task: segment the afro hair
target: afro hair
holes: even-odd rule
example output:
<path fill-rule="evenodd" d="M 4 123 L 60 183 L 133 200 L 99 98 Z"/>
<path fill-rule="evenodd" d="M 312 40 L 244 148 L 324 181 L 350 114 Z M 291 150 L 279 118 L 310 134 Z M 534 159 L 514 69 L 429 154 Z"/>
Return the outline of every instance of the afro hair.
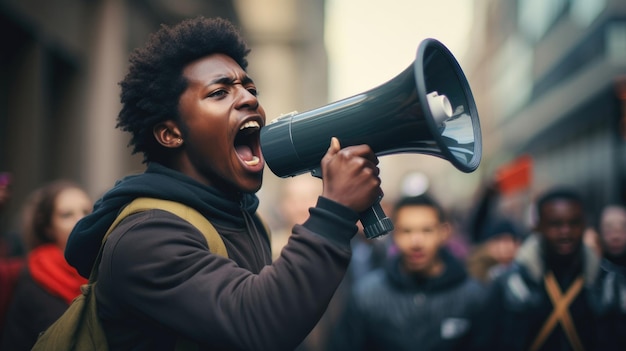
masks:
<path fill-rule="evenodd" d="M 118 116 L 116 127 L 133 135 L 128 145 L 133 147 L 132 154 L 143 153 L 143 162 L 158 161 L 163 154 L 163 150 L 153 136 L 153 127 L 162 121 L 179 119 L 178 108 L 179 98 L 186 88 L 187 83 L 182 74 L 184 67 L 197 59 L 216 53 L 224 54 L 232 58 L 246 71 L 247 63 L 246 56 L 250 51 L 239 32 L 230 21 L 222 18 L 206 18 L 201 16 L 191 19 L 187 19 L 174 26 L 162 25 L 158 31 L 152 34 L 144 47 L 136 49 L 130 56 L 128 73 L 120 83 L 122 108 Z"/>

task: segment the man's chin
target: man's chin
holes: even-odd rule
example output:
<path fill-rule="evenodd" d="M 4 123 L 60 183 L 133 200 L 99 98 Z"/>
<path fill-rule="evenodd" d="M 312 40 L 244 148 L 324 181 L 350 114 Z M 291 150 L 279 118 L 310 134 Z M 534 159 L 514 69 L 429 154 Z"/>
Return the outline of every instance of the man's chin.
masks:
<path fill-rule="evenodd" d="M 249 193 L 253 194 L 257 192 L 261 189 L 262 185 L 262 176 L 261 176 L 257 178 L 259 179 L 255 179 L 252 181 L 246 182 L 246 184 L 241 184 L 240 190 L 245 193 Z"/>
<path fill-rule="evenodd" d="M 429 262 L 425 260 L 413 260 L 409 261 L 405 261 L 404 263 L 404 267 L 407 272 L 411 274 L 414 274 L 421 275 L 428 270 L 429 266 Z"/>
<path fill-rule="evenodd" d="M 553 248 L 553 252 L 556 257 L 560 260 L 569 260 L 573 258 L 579 254 L 583 246 L 579 245 L 578 246 L 563 248 Z"/>

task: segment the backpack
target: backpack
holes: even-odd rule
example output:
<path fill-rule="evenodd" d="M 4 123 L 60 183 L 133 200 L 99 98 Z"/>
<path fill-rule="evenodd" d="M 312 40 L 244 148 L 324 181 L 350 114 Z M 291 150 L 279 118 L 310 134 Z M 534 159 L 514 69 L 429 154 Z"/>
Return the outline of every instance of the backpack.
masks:
<path fill-rule="evenodd" d="M 87 350 L 102 351 L 109 350 L 105 334 L 97 314 L 96 296 L 93 292 L 97 282 L 98 270 L 105 241 L 114 228 L 126 217 L 131 214 L 152 209 L 161 209 L 172 213 L 186 220 L 202 232 L 206 239 L 211 252 L 224 257 L 228 257 L 224 242 L 210 222 L 198 212 L 192 208 L 177 202 L 152 198 L 137 198 L 123 209 L 108 230 L 104 237 L 97 257 L 91 271 L 88 283 L 81 287 L 82 294 L 75 298 L 63 315 L 41 334 L 32 350 L 37 351 L 69 351 L 76 350 L 83 351 Z M 197 349 L 197 345 L 190 341 L 180 339 L 176 345 L 176 350 Z"/>

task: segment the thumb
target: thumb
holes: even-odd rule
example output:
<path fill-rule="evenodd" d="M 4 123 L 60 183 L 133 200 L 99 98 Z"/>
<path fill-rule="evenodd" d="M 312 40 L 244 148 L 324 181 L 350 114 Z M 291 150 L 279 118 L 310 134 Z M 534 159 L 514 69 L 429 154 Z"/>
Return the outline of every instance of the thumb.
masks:
<path fill-rule="evenodd" d="M 333 156 L 339 152 L 341 148 L 338 138 L 332 136 L 331 141 L 327 154 L 331 156 Z"/>

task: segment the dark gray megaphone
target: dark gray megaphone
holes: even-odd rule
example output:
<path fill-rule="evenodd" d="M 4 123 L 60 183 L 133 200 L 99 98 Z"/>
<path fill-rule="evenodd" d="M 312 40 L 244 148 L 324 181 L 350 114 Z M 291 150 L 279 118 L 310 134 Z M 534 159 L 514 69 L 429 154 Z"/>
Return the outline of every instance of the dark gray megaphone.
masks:
<path fill-rule="evenodd" d="M 474 171 L 479 165 L 482 153 L 481 134 L 477 110 L 468 82 L 456 59 L 444 45 L 435 39 L 426 39 L 419 44 L 414 62 L 405 70 L 387 83 L 365 92 L 306 112 L 289 114 L 275 119 L 261 130 L 261 148 L 267 164 L 273 173 L 282 178 L 309 172 L 321 178 L 320 162 L 327 150 L 330 138 L 334 136 L 340 140 L 342 147 L 360 144 L 368 144 L 378 156 L 400 153 L 415 153 L 431 155 L 448 160 L 459 170 L 468 173 Z M 392 221 L 386 216 L 378 202 L 360 216 L 366 237 L 372 238 L 385 234 L 393 229 Z"/>

